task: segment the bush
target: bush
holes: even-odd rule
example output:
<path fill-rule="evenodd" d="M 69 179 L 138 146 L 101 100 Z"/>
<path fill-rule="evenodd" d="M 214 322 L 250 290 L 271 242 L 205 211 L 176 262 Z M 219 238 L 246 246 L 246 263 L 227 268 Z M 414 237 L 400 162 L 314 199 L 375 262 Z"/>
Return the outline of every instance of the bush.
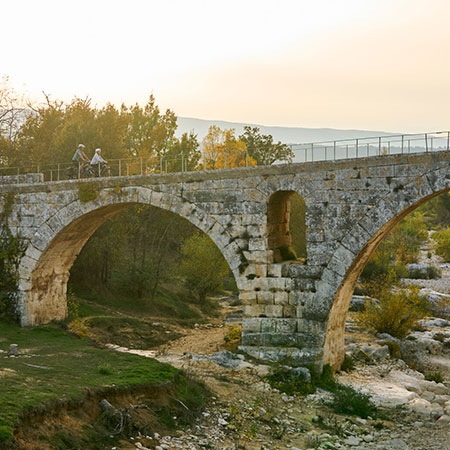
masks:
<path fill-rule="evenodd" d="M 367 302 L 365 310 L 355 315 L 355 319 L 359 328 L 367 328 L 378 333 L 387 333 L 394 337 L 401 338 L 405 337 L 411 330 L 417 326 L 419 320 L 424 318 L 427 314 L 427 303 L 424 297 L 419 295 L 419 289 L 415 287 L 405 290 L 394 290 L 391 284 L 392 276 L 383 282 L 371 285 L 371 296 L 377 298 L 378 302 L 372 300 Z"/>
<path fill-rule="evenodd" d="M 437 383 L 442 383 L 445 381 L 441 373 L 439 372 L 433 372 L 435 373 L 426 374 L 425 376 L 425 380 L 429 381 L 433 381 Z"/>
<path fill-rule="evenodd" d="M 334 393 L 333 401 L 329 404 L 336 413 L 342 413 L 354 415 L 364 418 L 375 414 L 376 410 L 375 406 L 367 395 L 357 391 L 349 386 L 339 385 L 338 389 Z"/>
<path fill-rule="evenodd" d="M 446 228 L 446 229 L 436 232 L 432 234 L 432 239 L 436 241 L 435 253 L 443 258 L 446 262 L 450 262 L 450 228 Z"/>

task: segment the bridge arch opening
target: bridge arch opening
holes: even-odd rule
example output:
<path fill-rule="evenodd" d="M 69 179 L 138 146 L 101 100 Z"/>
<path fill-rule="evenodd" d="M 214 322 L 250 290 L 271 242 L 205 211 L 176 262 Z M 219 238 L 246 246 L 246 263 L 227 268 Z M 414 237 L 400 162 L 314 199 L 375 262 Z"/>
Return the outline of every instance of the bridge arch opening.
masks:
<path fill-rule="evenodd" d="M 364 246 L 354 259 L 338 289 L 331 308 L 326 328 L 323 364 L 328 364 L 335 370 L 339 370 L 344 360 L 345 352 L 345 345 L 344 338 L 346 318 L 355 286 L 363 270 L 370 258 L 375 252 L 380 244 L 397 225 L 411 213 L 432 199 L 444 193 L 448 193 L 450 189 L 445 189 L 428 196 L 420 200 L 408 207 L 392 218 L 380 228 Z"/>
<path fill-rule="evenodd" d="M 271 195 L 268 201 L 267 212 L 268 242 L 268 247 L 273 253 L 273 261 L 277 263 L 285 261 L 300 261 L 305 262 L 307 257 L 306 234 L 306 211 L 304 199 L 295 191 L 278 191 Z"/>
<path fill-rule="evenodd" d="M 222 242 L 215 242 L 210 223 L 206 231 L 201 229 L 181 214 L 145 203 L 131 201 L 133 202 L 109 204 L 104 206 L 92 205 L 93 209 L 81 215 L 63 227 L 51 237 L 46 248 L 32 269 L 28 288 L 20 306 L 22 325 L 35 325 L 53 320 L 64 319 L 67 315 L 67 285 L 70 275 L 70 271 L 79 255 L 88 241 L 101 226 L 110 219 L 129 208 L 135 206 L 155 209 L 177 217 L 179 220 L 188 222 L 194 233 L 205 236 L 212 240 L 225 261 L 225 265 L 231 273 L 230 286 L 235 287 L 237 268 L 233 271 L 228 260 L 229 255 L 224 254 Z M 196 211 L 196 217 L 201 216 L 201 212 Z"/>

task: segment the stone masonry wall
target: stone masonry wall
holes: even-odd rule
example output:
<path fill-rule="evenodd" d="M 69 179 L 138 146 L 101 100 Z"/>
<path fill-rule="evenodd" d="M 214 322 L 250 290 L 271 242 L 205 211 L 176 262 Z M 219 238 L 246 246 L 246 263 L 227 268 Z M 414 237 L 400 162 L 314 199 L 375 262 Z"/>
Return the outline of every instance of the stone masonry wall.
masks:
<path fill-rule="evenodd" d="M 79 184 L 75 181 L 42 183 L 0 184 L 0 194 L 15 192 L 14 208 L 10 219 L 11 229 L 26 239 L 28 247 L 20 267 L 20 312 L 23 325 L 34 325 L 66 316 L 66 286 L 70 268 L 88 238 L 104 221 L 131 204 L 142 203 L 165 209 L 187 219 L 212 238 L 226 259 L 235 277 L 245 312 L 242 349 L 256 358 L 299 365 L 312 364 L 320 367 L 324 362 L 338 367 L 343 357 L 343 327 L 353 286 L 367 259 L 388 231 L 405 215 L 427 199 L 450 188 L 449 156 L 446 151 L 426 154 L 385 156 L 352 160 L 188 173 L 99 179 L 93 182 L 98 193 L 96 200 L 85 203 L 79 201 Z M 289 192 L 296 192 L 306 201 L 307 259 L 305 265 L 294 261 L 281 261 L 275 251 L 279 242 L 290 245 L 290 236 L 286 231 L 289 220 Z M 274 208 L 268 221 L 268 203 L 271 198 L 277 200 L 279 220 L 274 216 Z"/>

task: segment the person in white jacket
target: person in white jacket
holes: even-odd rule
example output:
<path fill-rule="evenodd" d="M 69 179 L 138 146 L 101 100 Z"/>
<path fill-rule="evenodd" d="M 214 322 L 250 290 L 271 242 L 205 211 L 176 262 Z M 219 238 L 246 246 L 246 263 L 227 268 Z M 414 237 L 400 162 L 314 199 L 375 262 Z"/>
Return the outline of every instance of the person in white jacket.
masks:
<path fill-rule="evenodd" d="M 96 174 L 100 174 L 101 163 L 102 164 L 107 164 L 107 161 L 102 158 L 101 154 L 101 150 L 100 148 L 96 148 L 94 156 L 91 161 L 91 165 L 94 167 L 95 171 Z"/>

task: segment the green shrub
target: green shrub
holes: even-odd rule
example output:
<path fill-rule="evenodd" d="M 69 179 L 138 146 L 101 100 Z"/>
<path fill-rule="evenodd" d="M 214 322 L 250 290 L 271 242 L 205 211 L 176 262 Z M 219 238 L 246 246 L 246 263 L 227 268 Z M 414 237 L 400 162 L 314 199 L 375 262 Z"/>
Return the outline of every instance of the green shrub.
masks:
<path fill-rule="evenodd" d="M 450 262 L 450 228 L 446 228 L 446 229 L 436 232 L 432 234 L 432 239 L 436 242 L 435 253 L 443 258 L 446 262 Z"/>
<path fill-rule="evenodd" d="M 340 386 L 334 392 L 333 400 L 330 405 L 336 413 L 342 413 L 354 415 L 364 418 L 375 414 L 376 410 L 375 406 L 367 395 L 357 391 L 349 386 L 338 385 Z"/>
<path fill-rule="evenodd" d="M 424 318 L 427 314 L 427 306 L 426 299 L 419 295 L 419 289 L 415 287 L 405 290 L 393 290 L 391 283 L 392 277 L 384 281 L 386 282 L 377 283 L 373 283 L 371 289 L 371 297 L 375 297 L 378 301 L 372 300 L 367 301 L 365 310 L 355 315 L 355 321 L 360 328 L 367 328 L 378 333 L 387 333 L 394 337 L 401 338 L 405 337 L 413 328 L 417 326 L 419 320 Z"/>
<path fill-rule="evenodd" d="M 78 182 L 79 196 L 79 200 L 84 203 L 95 200 L 96 199 L 98 195 L 98 191 L 96 186 L 95 183 L 84 183 L 80 182 L 79 184 Z"/>
<path fill-rule="evenodd" d="M 12 442 L 13 438 L 13 435 L 12 430 L 8 427 L 4 425 L 0 425 L 0 444 L 4 444 L 11 440 Z M 2 446 L 0 445 L 0 449 Z"/>
<path fill-rule="evenodd" d="M 437 267 L 434 265 L 427 265 L 424 274 L 424 271 L 417 269 L 409 269 L 408 271 L 407 278 L 416 279 L 436 279 L 441 277 L 441 270 Z"/>
<path fill-rule="evenodd" d="M 433 381 L 437 383 L 442 383 L 445 381 L 441 373 L 439 372 L 433 372 L 435 373 L 430 373 L 425 375 L 425 380 L 429 381 Z"/>
<path fill-rule="evenodd" d="M 350 372 L 354 370 L 355 366 L 355 364 L 353 358 L 347 354 L 345 354 L 343 363 L 342 363 L 341 367 L 341 371 Z"/>

